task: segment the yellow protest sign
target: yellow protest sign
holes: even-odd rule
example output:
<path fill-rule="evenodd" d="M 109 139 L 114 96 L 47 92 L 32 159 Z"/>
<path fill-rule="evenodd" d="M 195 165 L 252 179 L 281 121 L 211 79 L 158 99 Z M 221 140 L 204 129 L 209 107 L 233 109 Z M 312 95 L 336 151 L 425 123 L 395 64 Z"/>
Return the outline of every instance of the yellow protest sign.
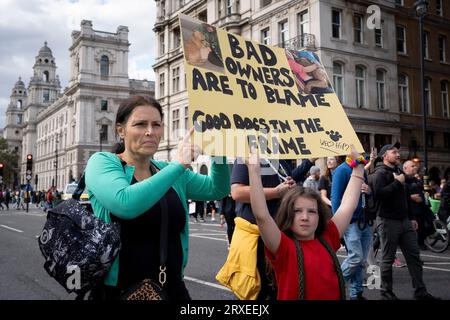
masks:
<path fill-rule="evenodd" d="M 307 51 L 295 51 L 264 45 L 225 31 L 184 15 L 179 15 L 182 38 L 189 103 L 189 118 L 195 129 L 194 142 L 202 147 L 204 153 L 208 155 L 239 157 L 244 157 L 248 155 L 249 146 L 257 146 L 263 157 L 278 159 L 291 159 L 319 157 L 348 154 L 352 143 L 360 153 L 364 151 L 333 89 L 323 66 L 315 53 Z"/>

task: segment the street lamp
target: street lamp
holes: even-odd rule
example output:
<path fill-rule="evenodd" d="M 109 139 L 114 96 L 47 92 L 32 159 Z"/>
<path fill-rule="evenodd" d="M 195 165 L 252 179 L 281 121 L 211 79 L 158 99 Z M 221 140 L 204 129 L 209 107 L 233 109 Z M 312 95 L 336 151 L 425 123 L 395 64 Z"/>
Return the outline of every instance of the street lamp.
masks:
<path fill-rule="evenodd" d="M 423 178 L 424 190 L 429 191 L 428 178 L 428 161 L 427 138 L 427 110 L 425 106 L 424 81 L 424 55 L 425 49 L 423 35 L 423 21 L 425 16 L 427 12 L 428 1 L 424 0 L 419 0 L 414 3 L 416 10 L 416 14 L 419 19 L 419 30 L 420 52 L 420 70 L 421 74 L 420 81 L 421 88 L 420 93 L 422 110 L 423 114 L 423 125 L 422 132 L 423 136 L 424 164 L 424 176 Z"/>
<path fill-rule="evenodd" d="M 58 163 L 58 152 L 59 134 L 56 134 L 55 145 L 55 186 L 54 184 L 55 189 L 57 188 L 58 176 L 57 177 Z"/>

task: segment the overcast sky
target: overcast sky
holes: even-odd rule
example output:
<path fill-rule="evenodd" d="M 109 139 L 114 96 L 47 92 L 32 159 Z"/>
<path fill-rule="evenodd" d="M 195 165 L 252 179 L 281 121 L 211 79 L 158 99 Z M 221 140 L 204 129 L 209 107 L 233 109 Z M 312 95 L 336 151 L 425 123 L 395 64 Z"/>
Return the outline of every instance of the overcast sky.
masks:
<path fill-rule="evenodd" d="M 20 75 L 28 89 L 29 80 L 32 75 L 35 56 L 46 40 L 53 53 L 57 67 L 57 73 L 60 77 L 62 90 L 68 85 L 69 71 L 69 48 L 71 44 L 71 30 L 80 30 L 80 20 L 92 20 L 93 30 L 116 32 L 118 26 L 123 25 L 129 27 L 129 74 L 129 78 L 155 80 L 153 71 L 155 38 L 152 30 L 156 15 L 155 0 L 0 0 L 0 128 L 5 127 L 5 112 L 10 100 L 11 91 Z"/>

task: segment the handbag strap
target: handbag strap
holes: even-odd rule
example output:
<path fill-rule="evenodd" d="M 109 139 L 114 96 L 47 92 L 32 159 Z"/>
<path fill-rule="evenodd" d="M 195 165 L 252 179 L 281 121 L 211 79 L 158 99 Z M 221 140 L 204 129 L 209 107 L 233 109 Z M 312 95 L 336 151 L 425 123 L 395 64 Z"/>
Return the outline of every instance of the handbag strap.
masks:
<path fill-rule="evenodd" d="M 72 199 L 79 200 L 84 190 L 86 185 L 85 182 L 85 174 L 83 171 L 83 174 L 80 179 L 79 181 L 76 189 L 72 195 Z"/>
<path fill-rule="evenodd" d="M 79 200 L 86 186 L 85 181 L 85 173 L 84 171 L 79 181 L 76 189 L 72 195 L 72 199 Z M 121 164 L 124 171 L 125 173 L 125 168 L 126 162 L 120 159 L 121 160 Z"/>
<path fill-rule="evenodd" d="M 162 287 L 166 281 L 166 268 L 168 240 L 168 207 L 167 200 L 165 194 L 164 196 L 160 199 L 161 215 L 160 241 L 160 266 L 159 281 Z M 150 165 L 150 170 L 153 175 L 157 173 L 155 168 L 154 168 L 152 162 Z"/>

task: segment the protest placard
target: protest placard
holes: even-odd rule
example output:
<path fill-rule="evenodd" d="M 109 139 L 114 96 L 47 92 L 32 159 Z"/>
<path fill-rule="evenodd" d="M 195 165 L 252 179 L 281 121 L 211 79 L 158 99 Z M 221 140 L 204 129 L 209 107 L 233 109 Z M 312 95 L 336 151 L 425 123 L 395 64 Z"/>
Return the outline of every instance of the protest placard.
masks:
<path fill-rule="evenodd" d="M 319 157 L 348 154 L 352 143 L 360 153 L 363 149 L 330 83 L 329 79 L 319 58 L 314 52 L 289 50 L 257 43 L 181 14 L 179 14 L 185 64 L 186 82 L 189 99 L 189 121 L 195 127 L 194 142 L 202 147 L 204 153 L 208 155 L 236 157 L 248 156 L 249 146 L 256 146 L 263 157 L 277 159 L 291 159 Z"/>

